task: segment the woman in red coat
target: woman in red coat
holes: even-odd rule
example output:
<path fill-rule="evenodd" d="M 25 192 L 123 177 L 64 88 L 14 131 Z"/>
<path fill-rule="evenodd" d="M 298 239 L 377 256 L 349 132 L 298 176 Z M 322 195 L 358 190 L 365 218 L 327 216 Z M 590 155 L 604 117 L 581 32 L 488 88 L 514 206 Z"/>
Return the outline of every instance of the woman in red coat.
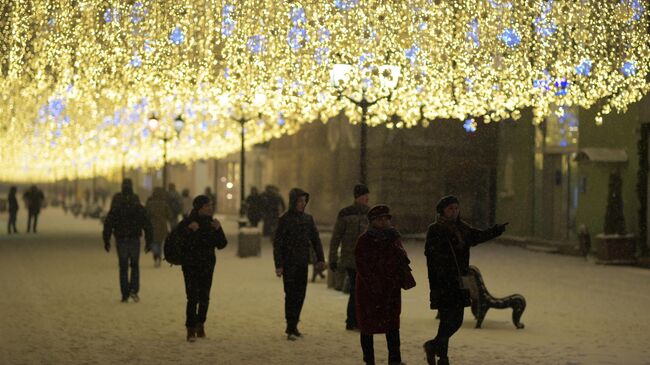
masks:
<path fill-rule="evenodd" d="M 399 233 L 391 224 L 391 216 L 387 205 L 378 205 L 369 210 L 368 215 L 370 226 L 358 239 L 355 251 L 355 257 L 357 269 L 356 284 L 356 301 L 357 319 L 360 332 L 363 359 L 366 364 L 375 364 L 374 355 L 373 334 L 382 333 L 386 334 L 389 356 L 389 364 L 401 364 L 399 328 L 400 324 L 401 298 L 400 265 L 404 262 L 408 263 L 408 257 L 402 246 Z"/>

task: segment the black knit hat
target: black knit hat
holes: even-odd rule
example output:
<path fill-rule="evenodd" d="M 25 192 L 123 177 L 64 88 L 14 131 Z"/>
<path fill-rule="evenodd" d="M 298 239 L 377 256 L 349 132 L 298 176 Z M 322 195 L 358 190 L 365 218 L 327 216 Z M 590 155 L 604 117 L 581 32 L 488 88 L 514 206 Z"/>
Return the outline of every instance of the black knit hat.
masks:
<path fill-rule="evenodd" d="M 455 204 L 459 204 L 459 202 L 458 198 L 452 195 L 448 195 L 440 199 L 436 206 L 436 212 L 439 214 L 443 214 L 444 209 L 448 206 L 455 203 Z"/>
<path fill-rule="evenodd" d="M 390 209 L 387 205 L 381 204 L 379 204 L 374 206 L 368 211 L 367 216 L 369 221 L 371 221 L 375 219 L 383 216 L 387 216 L 392 219 L 392 215 L 390 213 Z"/>
<path fill-rule="evenodd" d="M 193 204 L 193 209 L 197 210 L 201 209 L 204 205 L 209 203 L 212 201 L 211 200 L 208 196 L 204 195 L 199 195 L 194 198 L 192 205 Z"/>
<path fill-rule="evenodd" d="M 354 197 L 355 199 L 359 197 L 364 195 L 369 194 L 369 190 L 366 185 L 362 184 L 359 184 L 355 185 L 353 193 L 354 193 Z"/>

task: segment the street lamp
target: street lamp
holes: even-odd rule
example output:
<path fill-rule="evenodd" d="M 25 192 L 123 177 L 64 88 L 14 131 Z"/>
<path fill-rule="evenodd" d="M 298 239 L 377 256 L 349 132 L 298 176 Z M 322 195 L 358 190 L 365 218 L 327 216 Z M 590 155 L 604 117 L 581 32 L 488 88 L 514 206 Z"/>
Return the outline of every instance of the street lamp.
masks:
<path fill-rule="evenodd" d="M 337 90 L 339 98 L 344 97 L 356 106 L 361 108 L 360 150 L 360 182 L 367 185 L 367 125 L 368 109 L 383 99 L 392 100 L 393 92 L 397 85 L 401 71 L 400 66 L 390 65 L 383 65 L 378 67 L 380 78 L 380 84 L 382 87 L 390 90 L 388 94 L 377 98 L 373 101 L 368 100 L 366 96 L 367 85 L 362 85 L 362 96 L 360 100 L 356 100 L 342 93 L 343 85 L 348 83 L 352 78 L 354 70 L 353 66 L 346 64 L 335 64 L 331 71 L 331 83 Z"/>
<path fill-rule="evenodd" d="M 167 142 L 171 140 L 174 136 L 169 133 L 169 129 L 166 125 L 161 126 L 158 115 L 156 113 L 152 113 L 149 118 L 148 123 L 148 127 L 152 134 L 152 136 L 156 137 L 155 133 L 159 130 L 161 131 L 161 135 L 157 138 L 163 142 L 163 189 L 167 189 L 167 182 L 168 178 L 167 171 Z M 176 133 L 176 137 L 178 138 L 183 128 L 185 123 L 181 115 L 180 114 L 176 116 L 173 122 L 173 128 Z"/>

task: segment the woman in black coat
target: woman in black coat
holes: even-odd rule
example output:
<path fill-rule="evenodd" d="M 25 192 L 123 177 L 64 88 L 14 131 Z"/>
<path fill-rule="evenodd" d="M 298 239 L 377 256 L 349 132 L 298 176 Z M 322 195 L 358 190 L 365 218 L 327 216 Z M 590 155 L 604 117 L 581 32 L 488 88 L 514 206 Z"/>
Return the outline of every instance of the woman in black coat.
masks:
<path fill-rule="evenodd" d="M 17 233 L 16 225 L 17 215 L 17 211 L 19 210 L 18 203 L 16 196 L 17 190 L 16 186 L 11 186 L 8 196 L 8 203 L 9 207 L 8 208 L 9 216 L 7 230 L 8 228 L 8 234 L 11 234 L 13 229 L 13 233 Z"/>
<path fill-rule="evenodd" d="M 186 315 L 187 341 L 194 342 L 197 337 L 205 337 L 204 324 L 206 319 L 209 303 L 209 299 L 214 269 L 216 261 L 215 248 L 222 249 L 227 245 L 226 237 L 219 221 L 212 218 L 214 211 L 213 203 L 209 197 L 204 195 L 198 195 L 193 202 L 193 209 L 189 216 L 180 223 L 177 228 L 185 239 L 182 269 L 184 277 L 187 299 Z"/>
<path fill-rule="evenodd" d="M 464 307 L 470 305 L 469 292 L 462 289 L 461 276 L 467 275 L 469 267 L 470 248 L 499 236 L 505 231 L 506 224 L 494 226 L 486 230 L 479 230 L 472 227 L 459 218 L 459 200 L 453 196 L 446 196 L 441 199 L 435 208 L 438 214 L 436 222 L 430 225 L 426 236 L 425 251 L 427 261 L 431 308 L 439 310 L 440 320 L 437 336 L 424 344 L 428 364 L 436 364 L 436 354 L 439 358 L 439 365 L 449 365 L 447 354 L 449 338 L 462 326 Z"/>

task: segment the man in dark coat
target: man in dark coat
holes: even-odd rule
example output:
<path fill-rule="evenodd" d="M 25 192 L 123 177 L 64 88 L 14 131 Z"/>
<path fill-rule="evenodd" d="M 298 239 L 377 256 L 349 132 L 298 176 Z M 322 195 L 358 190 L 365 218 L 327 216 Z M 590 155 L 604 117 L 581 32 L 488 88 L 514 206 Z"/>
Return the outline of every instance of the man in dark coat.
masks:
<path fill-rule="evenodd" d="M 357 330 L 357 325 L 355 303 L 356 266 L 354 253 L 358 238 L 365 232 L 368 226 L 367 214 L 368 210 L 369 192 L 368 188 L 364 184 L 359 184 L 354 187 L 353 194 L 355 199 L 353 204 L 344 208 L 339 211 L 331 238 L 329 256 L 330 268 L 334 271 L 341 269 L 346 271 L 351 284 L 347 307 L 346 330 Z M 338 253 L 340 245 L 340 255 Z"/>
<path fill-rule="evenodd" d="M 390 211 L 388 206 L 381 204 L 370 209 L 367 215 L 371 226 L 358 239 L 355 250 L 355 258 L 357 271 L 356 280 L 356 301 L 357 319 L 360 331 L 360 336 L 364 362 L 371 365 L 375 365 L 373 334 L 382 333 L 386 334 L 387 345 L 389 354 L 389 364 L 401 364 L 400 341 L 401 285 L 400 276 L 402 265 L 410 262 L 401 243 L 399 231 L 392 227 Z"/>
<path fill-rule="evenodd" d="M 436 364 L 435 356 L 439 356 L 439 365 L 448 365 L 449 361 L 447 356 L 449 339 L 462 325 L 464 308 L 470 305 L 469 292 L 462 289 L 462 281 L 461 277 L 468 274 L 470 253 L 470 248 L 499 236 L 505 231 L 506 224 L 496 225 L 486 230 L 479 230 L 472 227 L 460 219 L 459 200 L 453 196 L 446 196 L 439 201 L 436 207 L 438 215 L 437 221 L 429 226 L 426 238 L 425 251 L 427 261 L 431 309 L 438 309 L 440 316 L 440 321 L 437 336 L 424 344 L 428 364 Z"/>
<path fill-rule="evenodd" d="M 279 193 L 277 188 L 271 185 L 267 185 L 264 192 L 261 195 L 261 199 L 263 206 L 263 234 L 266 236 L 273 236 L 277 228 L 280 213 L 285 210 L 285 205 L 284 201 Z"/>
<path fill-rule="evenodd" d="M 279 223 L 274 238 L 274 258 L 276 275 L 283 278 L 285 297 L 285 315 L 287 326 L 285 332 L 289 341 L 302 336 L 297 327 L 305 297 L 307 284 L 310 249 L 313 249 L 316 255 L 315 269 L 323 270 L 325 265 L 323 250 L 318 231 L 312 216 L 304 212 L 309 199 L 309 194 L 299 188 L 295 188 L 290 191 L 289 198 L 289 210 L 279 218 Z"/>
<path fill-rule="evenodd" d="M 29 233 L 31 229 L 35 234 L 37 230 L 37 226 L 38 216 L 45 200 L 43 192 L 34 185 L 32 185 L 30 189 L 24 193 L 23 197 L 28 209 L 28 221 L 27 232 Z"/>
<path fill-rule="evenodd" d="M 122 296 L 122 302 L 127 302 L 130 296 L 135 302 L 139 302 L 139 260 L 140 238 L 144 230 L 145 237 L 145 253 L 151 249 L 153 237 L 153 229 L 145 209 L 141 204 L 139 198 L 133 191 L 131 179 L 124 179 L 121 192 L 116 194 L 112 200 L 111 207 L 104 221 L 103 238 L 106 252 L 110 251 L 110 241 L 111 235 L 115 235 L 119 266 L 120 288 Z M 129 279 L 128 270 L 130 266 L 131 274 Z"/>
<path fill-rule="evenodd" d="M 176 189 L 175 183 L 168 184 L 167 199 L 167 203 L 171 212 L 171 214 L 169 218 L 169 222 L 171 229 L 174 229 L 178 223 L 178 216 L 182 214 L 183 208 L 183 200 L 181 196 Z"/>
<path fill-rule="evenodd" d="M 17 215 L 17 211 L 19 210 L 18 202 L 16 196 L 17 190 L 16 186 L 11 186 L 10 191 L 8 195 L 8 212 L 9 214 L 7 230 L 8 230 L 8 234 L 14 233 L 18 233 L 16 226 Z"/>
<path fill-rule="evenodd" d="M 187 297 L 186 315 L 187 341 L 194 342 L 197 337 L 201 338 L 205 337 L 204 324 L 206 320 L 209 303 L 209 299 L 214 270 L 216 262 L 215 248 L 222 249 L 226 247 L 227 240 L 220 222 L 212 217 L 214 213 L 214 206 L 211 198 L 205 195 L 199 195 L 193 201 L 193 209 L 187 218 L 180 222 L 177 228 L 184 237 L 185 242 L 182 267 Z"/>
<path fill-rule="evenodd" d="M 250 194 L 245 200 L 246 204 L 246 214 L 249 221 L 253 227 L 257 227 L 258 223 L 262 218 L 264 205 L 262 201 L 262 196 L 258 192 L 257 187 L 252 187 Z"/>

